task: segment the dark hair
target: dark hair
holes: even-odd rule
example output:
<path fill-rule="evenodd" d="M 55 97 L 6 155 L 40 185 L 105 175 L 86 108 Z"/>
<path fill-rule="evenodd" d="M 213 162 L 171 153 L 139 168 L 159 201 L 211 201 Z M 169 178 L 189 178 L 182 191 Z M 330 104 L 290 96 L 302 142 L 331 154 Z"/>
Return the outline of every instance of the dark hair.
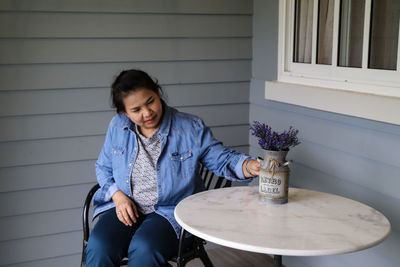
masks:
<path fill-rule="evenodd" d="M 130 93 L 142 88 L 150 90 L 162 96 L 162 90 L 157 80 L 153 80 L 146 72 L 140 70 L 132 69 L 122 71 L 117 77 L 112 84 L 111 96 L 112 100 L 112 107 L 116 108 L 116 112 L 119 113 L 125 111 L 125 107 L 123 103 L 123 98 L 127 96 Z"/>

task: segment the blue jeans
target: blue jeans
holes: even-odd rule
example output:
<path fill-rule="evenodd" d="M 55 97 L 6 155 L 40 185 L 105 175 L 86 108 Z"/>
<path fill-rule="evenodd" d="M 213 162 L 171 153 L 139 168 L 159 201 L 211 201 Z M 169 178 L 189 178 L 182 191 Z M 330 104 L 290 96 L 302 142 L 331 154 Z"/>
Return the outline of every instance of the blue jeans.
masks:
<path fill-rule="evenodd" d="M 140 214 L 137 222 L 131 226 L 126 226 L 117 219 L 115 207 L 101 214 L 98 221 L 91 232 L 86 250 L 86 267 L 115 266 L 119 266 L 120 261 L 126 256 L 129 258 L 128 263 L 128 267 L 134 266 L 143 267 L 152 267 L 167 265 L 167 260 L 178 254 L 178 247 L 179 241 L 173 228 L 168 220 L 154 212 L 147 215 Z M 188 245 L 192 242 L 192 238 L 187 238 L 183 244 Z"/>

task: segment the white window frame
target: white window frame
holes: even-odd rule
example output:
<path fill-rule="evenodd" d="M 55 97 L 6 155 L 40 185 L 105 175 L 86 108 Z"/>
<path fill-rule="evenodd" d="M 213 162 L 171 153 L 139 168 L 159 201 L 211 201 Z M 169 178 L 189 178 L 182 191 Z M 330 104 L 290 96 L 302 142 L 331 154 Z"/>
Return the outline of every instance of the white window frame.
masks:
<path fill-rule="evenodd" d="M 339 113 L 376 120 L 400 125 L 400 39 L 398 43 L 397 70 L 388 70 L 368 69 L 368 41 L 364 41 L 362 68 L 341 67 L 336 65 L 337 61 L 333 60 L 331 65 L 316 64 L 317 26 L 318 7 L 317 0 L 314 0 L 313 44 L 311 64 L 292 62 L 293 52 L 293 25 L 295 0 L 279 0 L 279 7 L 278 67 L 278 81 L 266 82 L 266 99 L 279 101 Z M 334 8 L 333 45 L 338 43 L 339 19 L 340 0 L 335 0 Z M 365 16 L 364 27 L 364 39 L 369 41 L 370 16 Z M 369 15 L 371 7 L 371 0 L 366 0 L 365 11 Z M 332 59 L 337 59 L 337 45 L 332 46 Z M 355 102 L 348 103 L 350 99 Z"/>

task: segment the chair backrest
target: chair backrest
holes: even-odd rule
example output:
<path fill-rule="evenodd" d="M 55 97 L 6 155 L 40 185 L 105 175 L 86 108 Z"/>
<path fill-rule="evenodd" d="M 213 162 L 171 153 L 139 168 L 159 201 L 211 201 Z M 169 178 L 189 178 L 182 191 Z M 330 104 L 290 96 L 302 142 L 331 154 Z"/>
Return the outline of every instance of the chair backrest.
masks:
<path fill-rule="evenodd" d="M 205 186 L 206 190 L 213 189 L 223 188 L 226 187 L 230 187 L 232 183 L 231 181 L 224 178 L 225 177 L 220 177 L 216 176 L 213 172 L 210 171 L 202 165 L 201 164 L 200 172 L 203 182 Z"/>
<path fill-rule="evenodd" d="M 83 235 L 84 245 L 86 246 L 89 236 L 90 232 L 89 225 L 89 211 L 92 200 L 95 193 L 100 187 L 100 186 L 97 182 L 90 190 L 88 193 L 84 203 L 82 219 L 83 225 Z"/>

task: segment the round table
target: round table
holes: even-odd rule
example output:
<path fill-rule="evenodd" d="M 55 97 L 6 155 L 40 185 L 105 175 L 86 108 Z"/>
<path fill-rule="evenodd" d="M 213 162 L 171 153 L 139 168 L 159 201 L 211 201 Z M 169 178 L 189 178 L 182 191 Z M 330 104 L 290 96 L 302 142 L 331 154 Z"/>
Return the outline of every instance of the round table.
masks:
<path fill-rule="evenodd" d="M 258 187 L 250 186 L 240 186 L 206 191 L 187 197 L 178 204 L 175 210 L 175 218 L 182 227 L 189 232 L 203 239 L 225 246 L 248 251 L 275 255 L 276 266 L 281 266 L 281 255 L 302 256 L 308 256 L 331 255 L 352 252 L 369 248 L 381 242 L 390 234 L 390 223 L 386 217 L 376 210 L 362 203 L 336 195 L 310 190 L 295 188 L 289 188 L 289 200 L 288 204 L 276 205 L 270 204 L 258 195 Z"/>

